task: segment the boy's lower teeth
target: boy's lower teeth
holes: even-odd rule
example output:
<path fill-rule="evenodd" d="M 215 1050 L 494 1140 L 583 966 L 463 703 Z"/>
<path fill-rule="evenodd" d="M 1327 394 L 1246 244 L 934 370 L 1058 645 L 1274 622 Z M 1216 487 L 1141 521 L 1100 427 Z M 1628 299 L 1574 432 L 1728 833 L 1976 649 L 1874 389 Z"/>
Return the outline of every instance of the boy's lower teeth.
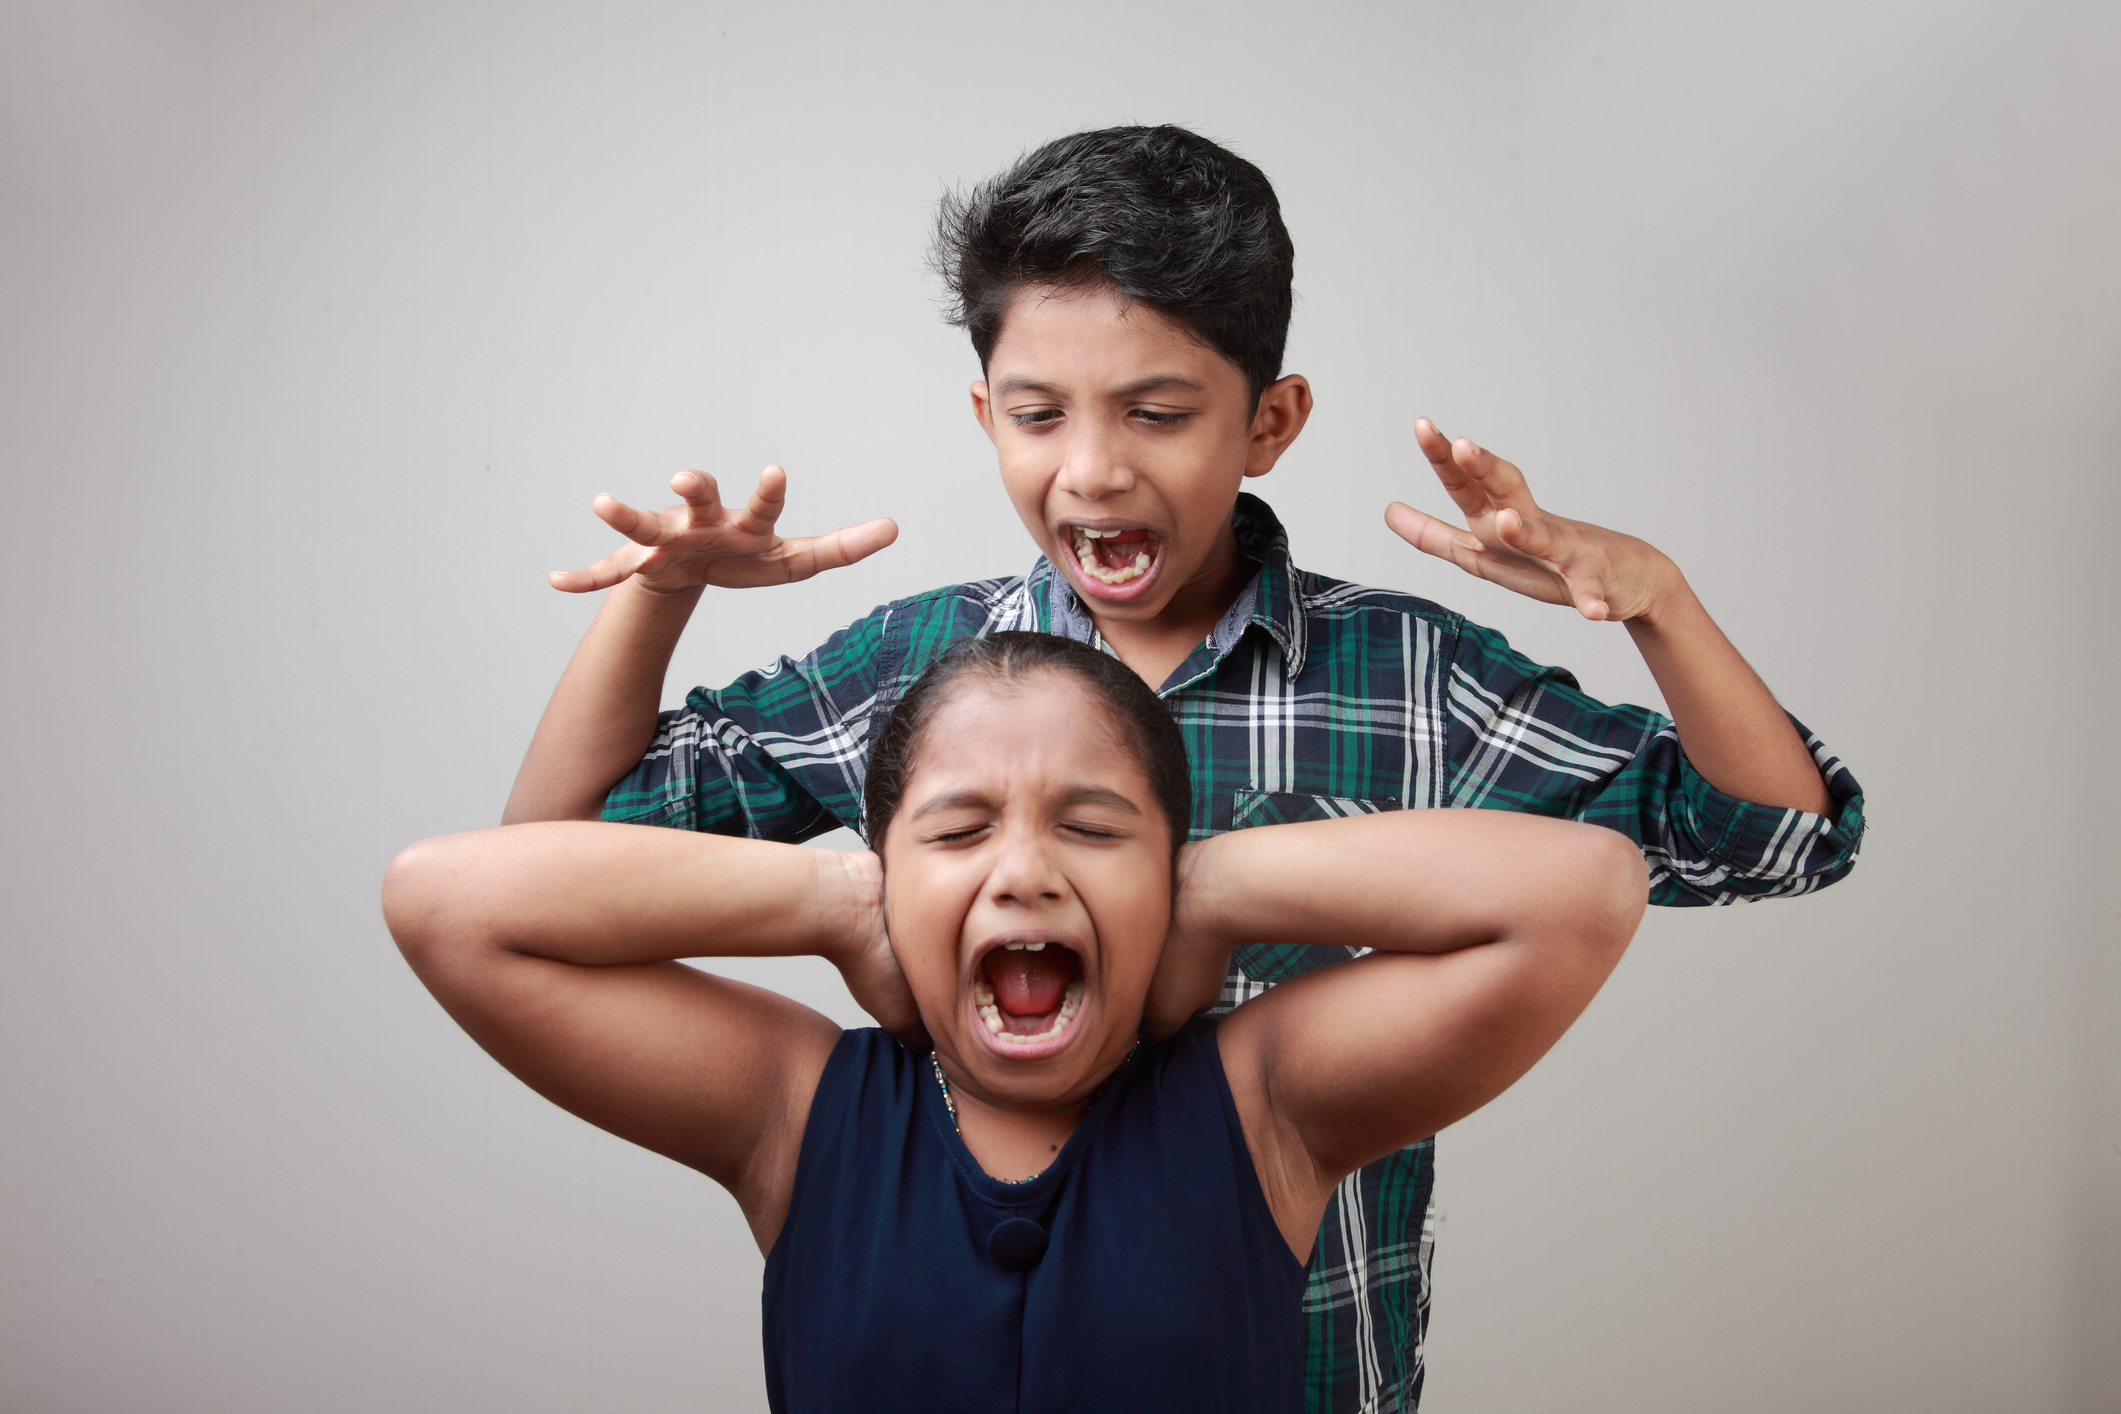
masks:
<path fill-rule="evenodd" d="M 1079 1010 L 1083 994 L 1083 979 L 1079 976 L 1069 982 L 1052 1024 L 1044 1031 L 1034 1034 L 1019 1034 L 1009 1031 L 999 1009 L 992 986 L 983 979 L 974 979 L 974 991 L 976 1008 L 987 1030 L 1000 1039 L 1017 1045 L 1028 1045 L 1052 1039 L 1061 1033 Z"/>
<path fill-rule="evenodd" d="M 1092 539 L 1079 528 L 1071 528 L 1077 561 L 1084 573 L 1102 583 L 1114 586 L 1128 582 L 1143 575 L 1152 562 L 1152 557 L 1147 548 L 1137 553 L 1132 562 L 1116 569 L 1109 569 L 1099 563 Z"/>

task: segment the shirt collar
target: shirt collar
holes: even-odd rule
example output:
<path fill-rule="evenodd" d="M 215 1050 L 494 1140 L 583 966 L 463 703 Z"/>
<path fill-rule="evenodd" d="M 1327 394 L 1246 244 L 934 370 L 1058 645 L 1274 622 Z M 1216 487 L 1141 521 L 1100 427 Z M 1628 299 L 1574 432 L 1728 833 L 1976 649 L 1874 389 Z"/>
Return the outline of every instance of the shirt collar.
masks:
<path fill-rule="evenodd" d="M 1267 503 L 1248 493 L 1238 494 L 1231 523 L 1241 553 L 1259 567 L 1206 640 L 1218 660 L 1235 650 L 1249 626 L 1257 625 L 1275 640 L 1283 656 L 1285 674 L 1293 680 L 1301 671 L 1307 649 L 1306 623 L 1296 570 L 1290 558 L 1286 531 Z M 1067 581 L 1042 555 L 1029 575 L 1032 600 L 1038 607 L 1042 630 L 1086 644 L 1102 646 L 1090 616 Z"/>

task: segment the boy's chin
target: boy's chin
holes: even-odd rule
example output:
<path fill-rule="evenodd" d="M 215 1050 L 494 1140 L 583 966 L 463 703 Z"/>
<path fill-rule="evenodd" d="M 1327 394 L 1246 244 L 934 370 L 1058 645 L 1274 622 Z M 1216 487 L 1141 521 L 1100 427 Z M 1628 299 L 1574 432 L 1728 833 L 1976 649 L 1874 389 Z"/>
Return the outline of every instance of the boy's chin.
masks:
<path fill-rule="evenodd" d="M 1164 589 L 1166 562 L 1160 558 L 1145 575 L 1121 585 L 1107 585 L 1084 573 L 1077 566 L 1070 566 L 1066 573 L 1069 583 L 1083 602 L 1099 614 L 1124 621 L 1144 621 L 1154 619 L 1168 607 L 1170 596 Z"/>

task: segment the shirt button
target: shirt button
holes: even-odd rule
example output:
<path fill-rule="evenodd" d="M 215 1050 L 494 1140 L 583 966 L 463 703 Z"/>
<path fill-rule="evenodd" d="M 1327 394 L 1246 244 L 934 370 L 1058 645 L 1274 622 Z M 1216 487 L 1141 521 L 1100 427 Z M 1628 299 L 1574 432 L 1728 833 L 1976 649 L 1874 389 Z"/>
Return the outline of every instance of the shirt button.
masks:
<path fill-rule="evenodd" d="M 1024 1218 L 1010 1218 L 997 1225 L 990 1235 L 987 1245 L 988 1255 L 998 1266 L 1011 1271 L 1023 1271 L 1035 1266 L 1040 1262 L 1048 1246 L 1048 1233 L 1038 1223 Z"/>

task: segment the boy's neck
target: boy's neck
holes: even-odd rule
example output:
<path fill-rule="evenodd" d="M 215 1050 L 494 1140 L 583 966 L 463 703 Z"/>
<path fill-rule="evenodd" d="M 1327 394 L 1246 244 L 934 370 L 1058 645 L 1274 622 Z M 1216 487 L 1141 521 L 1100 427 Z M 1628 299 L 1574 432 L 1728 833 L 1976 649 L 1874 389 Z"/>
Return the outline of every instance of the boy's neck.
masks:
<path fill-rule="evenodd" d="M 1154 689 L 1158 689 L 1209 634 L 1236 601 L 1256 571 L 1254 565 L 1241 553 L 1233 530 L 1226 528 L 1214 555 L 1152 619 L 1128 621 L 1110 618 L 1098 612 L 1094 601 L 1084 602 L 1098 631 L 1119 657 Z"/>

